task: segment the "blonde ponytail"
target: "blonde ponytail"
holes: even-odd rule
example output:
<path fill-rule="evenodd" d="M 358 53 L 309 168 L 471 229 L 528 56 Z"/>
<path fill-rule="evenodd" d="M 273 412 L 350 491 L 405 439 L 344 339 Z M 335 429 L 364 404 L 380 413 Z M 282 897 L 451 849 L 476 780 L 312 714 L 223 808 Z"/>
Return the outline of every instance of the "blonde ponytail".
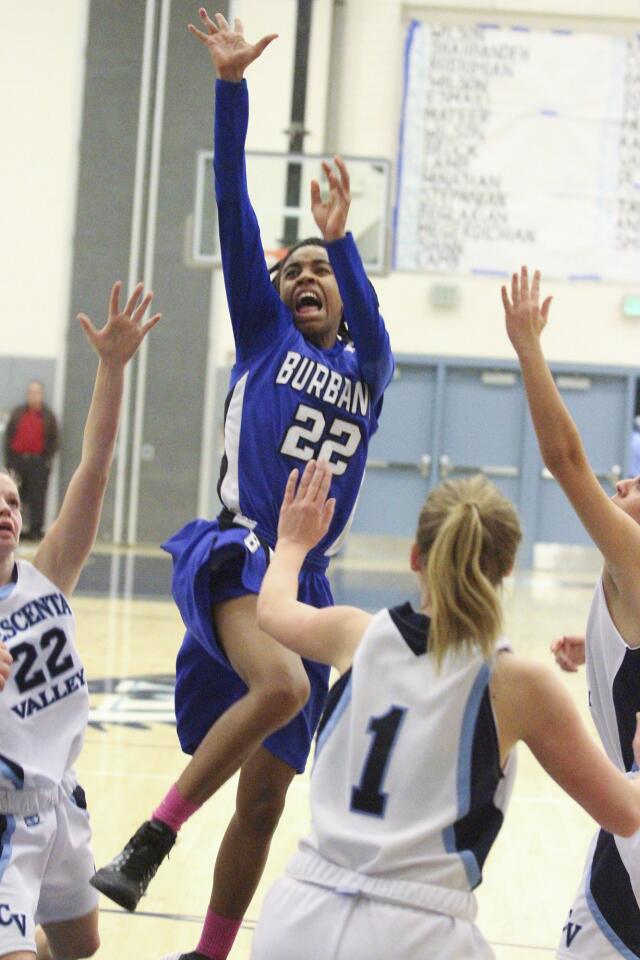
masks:
<path fill-rule="evenodd" d="M 486 658 L 490 658 L 502 626 L 502 608 L 497 588 L 513 565 L 521 531 L 516 511 L 508 500 L 483 476 L 479 475 L 465 480 L 449 481 L 432 491 L 420 515 L 417 543 L 425 567 L 431 605 L 431 623 L 429 637 L 429 647 L 439 665 L 448 651 L 465 647 L 478 647 Z"/>

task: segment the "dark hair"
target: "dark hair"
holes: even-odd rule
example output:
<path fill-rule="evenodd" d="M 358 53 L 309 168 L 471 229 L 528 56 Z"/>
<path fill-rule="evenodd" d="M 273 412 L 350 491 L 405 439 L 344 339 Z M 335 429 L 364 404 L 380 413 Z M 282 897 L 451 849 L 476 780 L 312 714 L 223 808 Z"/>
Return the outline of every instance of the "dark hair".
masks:
<path fill-rule="evenodd" d="M 309 237 L 298 241 L 289 248 L 283 257 L 272 266 L 269 271 L 273 285 L 280 295 L 280 279 L 283 268 L 294 251 L 306 246 L 320 246 L 326 250 L 327 245 L 323 238 L 319 237 Z M 343 309 L 337 333 L 340 339 L 351 342 L 352 338 L 349 332 L 347 324 L 344 317 L 344 307 Z"/>

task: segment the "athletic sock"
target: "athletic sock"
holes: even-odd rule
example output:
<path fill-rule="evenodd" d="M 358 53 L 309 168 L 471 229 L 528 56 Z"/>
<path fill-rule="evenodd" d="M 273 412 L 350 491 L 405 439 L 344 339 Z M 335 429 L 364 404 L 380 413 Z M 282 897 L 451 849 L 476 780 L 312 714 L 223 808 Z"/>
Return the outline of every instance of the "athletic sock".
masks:
<path fill-rule="evenodd" d="M 201 937 L 195 950 L 211 960 L 226 960 L 231 950 L 242 921 L 223 917 L 208 908 Z"/>
<path fill-rule="evenodd" d="M 190 817 L 194 813 L 198 810 L 201 804 L 195 804 L 183 798 L 174 784 L 169 791 L 160 804 L 152 814 L 150 819 L 159 820 L 166 824 L 177 834 L 181 827 Z"/>

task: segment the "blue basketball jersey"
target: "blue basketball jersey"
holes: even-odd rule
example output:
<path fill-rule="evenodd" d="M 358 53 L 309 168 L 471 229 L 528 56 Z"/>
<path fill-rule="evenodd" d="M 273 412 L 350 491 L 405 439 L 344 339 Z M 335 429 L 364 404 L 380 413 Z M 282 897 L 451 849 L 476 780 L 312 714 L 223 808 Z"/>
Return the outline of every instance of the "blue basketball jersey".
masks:
<path fill-rule="evenodd" d="M 265 262 L 258 224 L 249 200 L 244 159 L 244 144 L 248 120 L 248 97 L 246 83 L 216 82 L 214 171 L 224 278 L 237 352 L 225 412 L 225 450 L 218 489 L 224 507 L 273 546 L 276 536 L 279 509 L 288 475 L 293 467 L 303 470 L 306 462 L 315 457 L 329 461 L 333 474 L 331 494 L 338 501 L 330 530 L 314 552 L 317 559 L 329 557 L 338 549 L 348 531 L 364 473 L 369 439 L 377 428 L 383 393 L 393 373 L 393 358 L 378 303 L 350 234 L 326 246 L 336 278 L 353 344 L 341 340 L 325 351 L 307 341 L 295 326 L 292 315 L 272 285 Z"/>

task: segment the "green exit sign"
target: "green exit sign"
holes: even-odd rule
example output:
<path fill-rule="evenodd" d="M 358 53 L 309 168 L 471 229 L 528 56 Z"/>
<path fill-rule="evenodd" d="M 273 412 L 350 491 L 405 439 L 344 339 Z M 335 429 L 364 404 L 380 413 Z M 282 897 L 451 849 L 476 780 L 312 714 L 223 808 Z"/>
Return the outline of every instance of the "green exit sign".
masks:
<path fill-rule="evenodd" d="M 455 285 L 433 284 L 430 288 L 429 296 L 431 305 L 436 308 L 445 309 L 454 309 L 459 306 L 460 294 L 459 288 Z"/>
<path fill-rule="evenodd" d="M 626 317 L 640 317 L 640 294 L 635 295 L 628 295 L 623 298 L 623 315 Z"/>

